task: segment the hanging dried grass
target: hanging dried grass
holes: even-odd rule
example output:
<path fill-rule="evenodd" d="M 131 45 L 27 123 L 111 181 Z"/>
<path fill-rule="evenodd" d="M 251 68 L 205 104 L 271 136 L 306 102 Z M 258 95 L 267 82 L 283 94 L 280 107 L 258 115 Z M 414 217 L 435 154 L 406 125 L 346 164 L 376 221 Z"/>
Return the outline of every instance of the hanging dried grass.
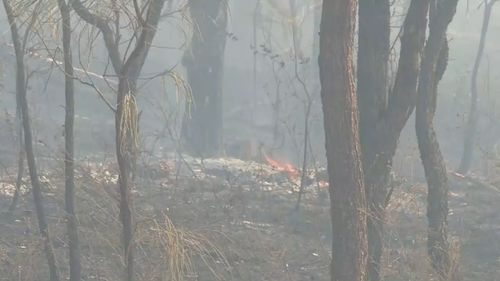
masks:
<path fill-rule="evenodd" d="M 120 120 L 120 148 L 122 153 L 127 154 L 134 156 L 139 148 L 139 138 L 138 109 L 135 97 L 131 94 L 126 94 L 123 101 L 123 108 Z"/>
<path fill-rule="evenodd" d="M 194 100 L 192 94 L 192 90 L 189 84 L 181 75 L 174 71 L 170 71 L 165 75 L 168 77 L 173 81 L 175 87 L 176 101 L 178 105 L 182 97 L 183 97 L 185 101 L 186 105 L 186 115 L 189 119 L 191 116 L 191 111 L 192 107 L 194 104 Z"/>

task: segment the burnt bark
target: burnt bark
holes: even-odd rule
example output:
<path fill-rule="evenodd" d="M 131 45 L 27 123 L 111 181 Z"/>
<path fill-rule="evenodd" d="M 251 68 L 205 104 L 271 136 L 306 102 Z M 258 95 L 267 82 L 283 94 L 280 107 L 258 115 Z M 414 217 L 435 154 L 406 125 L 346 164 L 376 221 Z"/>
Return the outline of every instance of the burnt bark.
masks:
<path fill-rule="evenodd" d="M 428 253 L 430 257 L 432 266 L 442 281 L 450 278 L 450 261 L 447 229 L 448 225 L 447 219 L 448 213 L 448 182 L 446 166 L 441 152 L 433 124 L 437 103 L 437 87 L 446 69 L 448 58 L 448 47 L 446 39 L 446 34 L 448 26 L 455 14 L 458 0 L 442 0 L 431 6 L 430 16 L 429 35 L 425 48 L 421 65 L 416 112 L 416 129 L 418 144 L 428 186 L 427 210 L 428 224 Z"/>
<path fill-rule="evenodd" d="M 470 92 L 471 96 L 469 113 L 464 136 L 464 143 L 463 152 L 458 172 L 462 174 L 467 174 L 472 166 L 474 150 L 474 145 L 475 141 L 479 116 L 478 115 L 478 77 L 480 65 L 482 60 L 491 16 L 492 10 L 494 5 L 497 0 L 491 0 L 485 4 L 484 13 L 479 44 L 473 68 L 471 78 Z"/>
<path fill-rule="evenodd" d="M 14 11 L 9 0 L 3 0 L 4 7 L 10 27 L 12 42 L 14 46 L 16 62 L 16 93 L 19 103 L 24 135 L 24 141 L 26 156 L 31 182 L 35 207 L 38 223 L 41 241 L 47 261 L 51 281 L 59 281 L 59 275 L 51 240 L 42 197 L 41 185 L 38 176 L 36 161 L 33 146 L 33 141 L 31 127 L 31 123 L 27 98 L 27 88 L 24 57 L 25 51 L 19 32 Z M 30 30 L 25 31 L 30 33 Z"/>
<path fill-rule="evenodd" d="M 360 129 L 367 202 L 369 208 L 368 225 L 368 280 L 376 281 L 380 280 L 380 266 L 383 249 L 383 241 L 385 213 L 385 209 L 390 197 L 389 180 L 393 159 L 401 132 L 414 109 L 416 98 L 416 91 L 420 61 L 420 54 L 424 45 L 426 27 L 429 4 L 429 0 L 415 0 L 411 2 L 403 26 L 400 54 L 394 87 L 392 91 L 388 92 L 388 78 L 387 67 L 390 48 L 389 44 L 390 20 L 390 6 L 389 1 L 381 0 L 374 1 L 364 0 L 359 3 L 359 22 L 358 77 L 358 98 L 360 109 Z"/>
<path fill-rule="evenodd" d="M 322 103 L 323 107 L 331 204 L 331 216 L 333 233 L 332 250 L 331 281 L 361 281 L 366 279 L 367 253 L 366 208 L 363 171 L 361 160 L 361 150 L 358 129 L 358 113 L 353 64 L 353 43 L 357 3 L 357 0 L 324 0 L 320 32 L 320 52 L 319 59 Z"/>
<path fill-rule="evenodd" d="M 71 47 L 71 21 L 70 8 L 65 0 L 58 0 L 58 5 L 62 18 L 62 37 L 64 61 L 65 83 L 65 121 L 64 125 L 65 141 L 65 153 L 64 157 L 65 171 L 65 205 L 69 254 L 70 281 L 77 281 L 81 280 L 81 265 L 80 250 L 78 230 L 78 225 L 75 208 L 75 190 L 74 157 L 74 126 L 75 112 L 74 89 L 74 72 Z"/>
<path fill-rule="evenodd" d="M 190 153 L 196 156 L 206 157 L 215 155 L 221 152 L 223 135 L 222 98 L 224 57 L 227 34 L 228 11 L 227 0 L 188 0 L 190 16 L 193 22 L 193 32 L 190 47 L 184 55 L 183 64 L 186 68 L 188 81 L 192 91 L 192 102 L 187 104 L 182 130 L 185 148 Z"/>

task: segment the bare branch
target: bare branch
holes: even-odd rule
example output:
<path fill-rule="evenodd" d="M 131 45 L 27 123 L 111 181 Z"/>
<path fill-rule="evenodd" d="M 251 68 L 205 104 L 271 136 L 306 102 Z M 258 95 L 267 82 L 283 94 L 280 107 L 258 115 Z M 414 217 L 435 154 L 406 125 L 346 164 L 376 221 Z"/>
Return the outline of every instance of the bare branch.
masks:
<path fill-rule="evenodd" d="M 107 20 L 89 11 L 89 9 L 82 4 L 81 0 L 75 0 L 71 3 L 75 11 L 83 20 L 92 25 L 98 28 L 101 32 L 103 36 L 104 41 L 109 54 L 109 57 L 114 68 L 116 73 L 120 73 L 123 66 L 118 44 L 114 34 Z"/>

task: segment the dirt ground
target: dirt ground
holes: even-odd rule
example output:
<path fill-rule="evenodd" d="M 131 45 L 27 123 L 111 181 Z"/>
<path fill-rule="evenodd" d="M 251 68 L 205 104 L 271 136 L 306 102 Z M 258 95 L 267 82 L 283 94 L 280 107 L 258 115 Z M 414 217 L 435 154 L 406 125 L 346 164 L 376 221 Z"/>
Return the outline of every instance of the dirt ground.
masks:
<path fill-rule="evenodd" d="M 136 259 L 138 280 L 273 280 L 278 281 L 329 280 L 329 266 L 331 231 L 329 217 L 329 202 L 327 189 L 320 185 L 312 171 L 298 212 L 295 208 L 298 192 L 298 180 L 286 172 L 278 171 L 272 166 L 233 159 L 208 159 L 200 163 L 192 159 L 176 159 L 151 161 L 139 165 L 134 193 L 137 226 L 135 236 L 137 254 Z M 464 179 L 450 174 L 450 226 L 454 257 L 459 259 L 463 280 L 500 280 L 500 183 Z M 78 208 L 84 280 L 120 280 L 123 266 L 120 244 L 120 228 L 116 185 L 117 175 L 113 164 L 94 160 L 79 164 L 78 170 Z M 424 184 L 406 182 L 402 179 L 395 188 L 388 210 L 385 251 L 383 269 L 383 281 L 432 280 L 426 254 L 426 188 Z M 6 212 L 11 199 L 15 170 L 5 169 L 1 183 L 0 207 L 2 211 L 0 219 L 0 280 L 47 280 L 47 272 L 38 240 L 36 219 L 29 190 L 25 186 L 18 208 L 11 215 Z M 43 175 L 44 193 L 54 245 L 63 277 L 68 275 L 64 217 L 62 167 L 56 167 Z"/>

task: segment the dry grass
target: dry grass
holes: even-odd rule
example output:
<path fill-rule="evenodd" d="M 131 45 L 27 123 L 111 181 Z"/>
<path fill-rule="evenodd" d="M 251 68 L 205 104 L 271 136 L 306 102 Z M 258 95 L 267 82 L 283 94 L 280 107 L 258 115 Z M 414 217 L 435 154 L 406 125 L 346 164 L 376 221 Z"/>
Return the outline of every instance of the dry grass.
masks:
<path fill-rule="evenodd" d="M 169 275 L 168 280 L 177 281 L 183 281 L 186 277 L 193 276 L 197 276 L 196 263 L 192 258 L 199 258 L 205 267 L 209 270 L 216 280 L 221 280 L 225 279 L 217 272 L 222 268 L 229 269 L 230 267 L 229 263 L 220 249 L 208 238 L 201 234 L 190 231 L 184 230 L 175 226 L 168 216 L 165 214 L 162 221 L 152 220 L 149 225 L 147 233 L 142 233 L 141 238 L 137 242 L 140 244 L 147 244 L 152 243 L 153 246 L 160 250 L 166 264 L 165 271 L 162 275 Z"/>
<path fill-rule="evenodd" d="M 283 181 L 271 186 L 271 177 L 260 171 L 254 175 L 262 180 L 265 184 L 246 180 L 241 183 L 235 175 L 231 180 L 209 176 L 196 180 L 180 177 L 174 180 L 175 173 L 162 173 L 161 164 L 158 164 L 159 177 L 145 181 L 138 179 L 139 184 L 134 191 L 136 218 L 135 242 L 136 246 L 137 280 L 146 281 L 171 280 L 267 280 L 280 281 L 329 280 L 330 234 L 328 204 L 319 202 L 315 188 L 308 189 L 305 195 L 301 214 L 291 214 L 296 198 L 292 185 Z M 112 165 L 90 163 L 78 168 L 78 212 L 85 280 L 120 280 L 124 264 L 122 259 L 121 234 L 116 186 L 116 172 Z M 425 186 L 404 183 L 395 189 L 388 211 L 382 277 L 388 281 L 411 280 L 436 280 L 429 265 L 426 246 Z M 473 190 L 470 196 L 451 197 L 452 213 L 450 217 L 451 237 L 460 236 L 460 243 L 452 240 L 450 249 L 453 281 L 462 280 L 494 280 L 495 260 L 486 269 L 473 255 L 477 246 L 471 248 L 470 244 L 496 246 L 487 241 L 477 240 L 472 232 L 477 223 L 474 216 L 486 216 L 485 212 L 493 212 L 496 200 L 489 189 Z M 0 218 L 0 280 L 34 280 L 47 275 L 44 260 L 38 239 L 35 216 L 31 210 L 31 197 L 25 195 L 13 219 Z M 62 191 L 57 187 L 63 186 L 61 174 L 53 173 L 45 176 L 52 181 L 47 184 L 45 196 L 56 252 L 63 277 L 68 275 Z M 466 187 L 453 191 L 459 194 L 470 191 Z M 467 255 L 460 255 L 460 247 L 466 245 Z M 456 278 L 459 266 L 464 279 Z"/>

